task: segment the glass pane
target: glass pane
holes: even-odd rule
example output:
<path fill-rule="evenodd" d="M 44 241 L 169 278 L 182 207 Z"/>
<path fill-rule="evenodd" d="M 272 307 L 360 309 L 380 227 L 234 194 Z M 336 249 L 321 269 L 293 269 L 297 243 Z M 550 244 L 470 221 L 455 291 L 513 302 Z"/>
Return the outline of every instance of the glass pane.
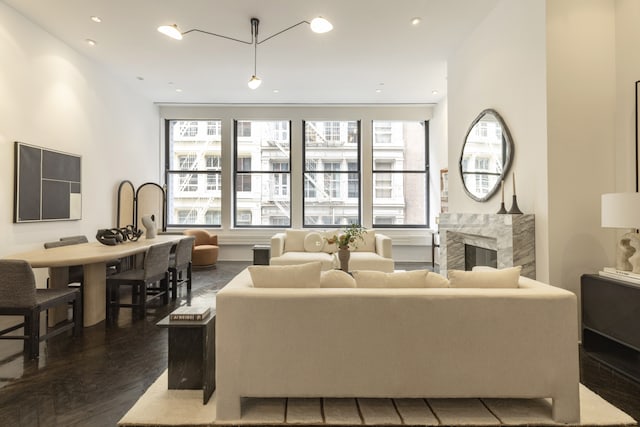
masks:
<path fill-rule="evenodd" d="M 221 151 L 221 120 L 203 120 L 189 121 L 171 120 L 169 124 L 169 170 L 202 170 L 211 169 L 220 170 L 220 164 L 219 160 Z M 217 164 L 215 158 L 218 158 Z"/>
<path fill-rule="evenodd" d="M 237 122 L 236 155 L 236 163 L 237 171 L 266 171 L 273 170 L 273 163 L 284 164 L 284 169 L 278 170 L 289 170 L 290 148 L 290 125 L 289 121 L 254 121 L 240 120 Z"/>
<path fill-rule="evenodd" d="M 393 170 L 408 170 L 419 171 L 426 170 L 426 139 L 424 122 L 400 121 L 373 121 L 373 152 L 374 168 L 378 168 L 377 161 L 393 161 Z"/>
<path fill-rule="evenodd" d="M 345 161 L 354 162 L 357 166 L 358 156 L 358 121 L 307 121 L 305 124 L 305 150 L 306 168 L 313 164 L 318 171 L 327 170 L 348 170 L 341 164 Z"/>
<path fill-rule="evenodd" d="M 326 172 L 324 173 L 305 173 L 304 182 L 305 193 L 304 197 L 305 213 L 304 226 L 329 225 L 346 225 L 359 222 L 359 193 L 360 183 L 358 174 L 350 173 L 336 173 Z"/>
<path fill-rule="evenodd" d="M 236 207 L 235 226 L 290 226 L 290 173 L 238 173 L 236 177 Z"/>
<path fill-rule="evenodd" d="M 171 172 L 168 175 L 167 194 L 172 196 L 167 198 L 167 225 L 191 224 L 221 226 L 221 174 L 217 172 L 197 172 L 185 173 Z"/>
<path fill-rule="evenodd" d="M 403 173 L 373 172 L 373 179 L 374 185 L 373 222 L 374 226 L 389 225 L 427 225 L 426 204 L 426 173 Z"/>

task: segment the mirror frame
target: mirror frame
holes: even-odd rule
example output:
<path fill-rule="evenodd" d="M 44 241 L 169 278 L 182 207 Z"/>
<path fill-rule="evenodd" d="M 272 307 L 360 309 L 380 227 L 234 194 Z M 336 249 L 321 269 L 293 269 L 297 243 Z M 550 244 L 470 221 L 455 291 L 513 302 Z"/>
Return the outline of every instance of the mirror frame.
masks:
<path fill-rule="evenodd" d="M 485 109 L 475 118 L 469 127 L 465 135 L 459 160 L 459 170 L 463 188 L 466 194 L 475 201 L 481 202 L 485 202 L 490 199 L 493 195 L 497 193 L 500 187 L 499 183 L 501 182 L 509 171 L 512 163 L 514 148 L 513 141 L 509 130 L 500 114 L 493 109 Z M 482 197 L 479 197 L 471 193 L 466 187 L 462 168 L 462 164 L 465 147 L 469 136 L 475 125 L 487 114 L 493 115 L 502 127 L 503 147 L 505 151 L 505 158 L 503 162 L 503 167 L 502 172 L 496 184 L 487 194 Z"/>

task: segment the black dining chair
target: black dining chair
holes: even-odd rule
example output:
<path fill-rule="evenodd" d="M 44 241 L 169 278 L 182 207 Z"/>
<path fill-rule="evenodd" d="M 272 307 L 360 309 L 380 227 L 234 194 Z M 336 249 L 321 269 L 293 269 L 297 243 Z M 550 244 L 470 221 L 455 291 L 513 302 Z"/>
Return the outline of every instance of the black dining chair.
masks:
<path fill-rule="evenodd" d="M 186 284 L 187 293 L 191 293 L 192 281 L 192 251 L 196 237 L 185 237 L 178 242 L 175 248 L 175 251 L 171 253 L 169 261 L 169 270 L 171 281 L 171 295 L 174 301 L 177 297 L 177 292 L 178 286 Z"/>
<path fill-rule="evenodd" d="M 144 318 L 146 315 L 147 303 L 158 298 L 162 298 L 162 304 L 168 304 L 169 292 L 169 275 L 168 271 L 170 254 L 173 243 L 169 242 L 150 246 L 147 250 L 144 257 L 143 267 L 124 271 L 107 277 L 107 308 L 107 322 L 110 323 L 114 321 L 121 307 L 132 308 L 133 313 L 132 317 Z M 121 303 L 120 286 L 131 286 L 131 303 Z"/>
<path fill-rule="evenodd" d="M 39 342 L 72 329 L 73 335 L 80 335 L 82 331 L 82 305 L 80 301 L 80 292 L 76 289 L 37 289 L 32 267 L 25 260 L 0 260 L 0 315 L 17 316 L 23 316 L 23 322 L 4 329 L 0 331 L 0 339 L 11 340 L 24 340 L 24 354 L 30 359 L 39 358 Z M 47 330 L 42 336 L 40 332 L 40 313 L 51 308 L 72 303 L 73 310 L 72 319 L 68 319 Z M 23 328 L 23 335 L 17 335 L 9 333 Z"/>

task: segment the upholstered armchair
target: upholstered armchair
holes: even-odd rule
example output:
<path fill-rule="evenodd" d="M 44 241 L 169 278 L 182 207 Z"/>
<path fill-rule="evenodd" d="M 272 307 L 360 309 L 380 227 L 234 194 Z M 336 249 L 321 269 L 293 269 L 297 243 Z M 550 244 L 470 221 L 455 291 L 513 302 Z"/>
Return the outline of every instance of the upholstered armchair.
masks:
<path fill-rule="evenodd" d="M 210 234 L 207 230 L 201 229 L 188 229 L 182 233 L 186 235 L 195 237 L 195 240 L 192 252 L 192 265 L 195 267 L 214 267 L 217 261 L 219 251 L 218 242 L 218 238 L 216 234 Z"/>

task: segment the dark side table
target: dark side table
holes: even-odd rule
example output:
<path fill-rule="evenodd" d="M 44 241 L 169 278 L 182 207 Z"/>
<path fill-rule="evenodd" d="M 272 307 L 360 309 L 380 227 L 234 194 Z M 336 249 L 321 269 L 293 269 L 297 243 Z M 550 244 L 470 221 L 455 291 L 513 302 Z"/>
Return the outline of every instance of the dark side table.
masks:
<path fill-rule="evenodd" d="M 215 310 L 212 310 L 208 317 L 201 321 L 171 321 L 168 315 L 155 325 L 168 329 L 168 389 L 203 389 L 203 405 L 208 402 L 215 388 Z"/>
<path fill-rule="evenodd" d="M 269 265 L 270 257 L 270 245 L 253 245 L 253 265 Z"/>

